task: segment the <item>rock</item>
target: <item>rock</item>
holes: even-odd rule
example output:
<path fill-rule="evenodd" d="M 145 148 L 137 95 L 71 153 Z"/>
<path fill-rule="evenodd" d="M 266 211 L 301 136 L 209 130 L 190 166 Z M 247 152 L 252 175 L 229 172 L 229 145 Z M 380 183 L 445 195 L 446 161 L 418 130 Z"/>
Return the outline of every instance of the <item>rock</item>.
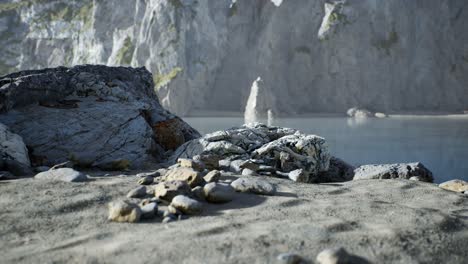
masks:
<path fill-rule="evenodd" d="M 43 172 L 36 174 L 34 178 L 40 180 L 62 181 L 65 182 L 83 182 L 88 180 L 87 176 L 84 174 L 80 172 L 73 169 L 67 168 L 59 168 L 61 169 L 48 170 L 50 171 Z"/>
<path fill-rule="evenodd" d="M 375 117 L 378 118 L 384 118 L 389 117 L 384 113 L 377 112 L 376 114 L 375 112 Z"/>
<path fill-rule="evenodd" d="M 253 179 L 247 178 L 238 178 L 238 179 L 232 182 L 231 185 L 236 191 L 241 192 L 247 192 L 264 195 L 274 195 L 276 192 L 276 188 L 271 184 L 266 181 L 262 180 Z"/>
<path fill-rule="evenodd" d="M 37 166 L 39 167 L 35 167 L 34 170 L 34 171 L 39 173 L 40 172 L 44 172 L 49 170 L 51 168 L 47 166 Z"/>
<path fill-rule="evenodd" d="M 244 168 L 242 171 L 242 175 L 245 176 L 254 176 L 258 174 L 254 171 L 248 168 Z"/>
<path fill-rule="evenodd" d="M 203 190 L 204 188 L 200 186 L 198 186 L 192 189 L 192 197 L 193 197 L 198 200 L 200 201 L 204 201 L 205 199 L 204 190 Z"/>
<path fill-rule="evenodd" d="M 139 207 L 135 204 L 128 201 L 116 201 L 118 202 L 113 202 L 109 203 L 109 215 L 108 219 L 112 221 L 119 222 L 127 222 L 131 223 L 138 222 L 140 219 L 142 213 Z"/>
<path fill-rule="evenodd" d="M 179 158 L 177 161 L 180 166 L 186 168 L 191 168 L 194 170 L 199 171 L 203 171 L 204 168 L 203 164 L 197 162 L 193 160 L 184 158 Z"/>
<path fill-rule="evenodd" d="M 165 218 L 164 216 L 162 223 L 169 223 L 175 221 L 177 218 L 174 216 L 175 217 L 167 216 Z"/>
<path fill-rule="evenodd" d="M 256 122 L 262 118 L 267 118 L 267 114 L 269 110 L 277 111 L 277 109 L 273 109 L 277 106 L 276 99 L 274 93 L 268 85 L 265 85 L 265 83 L 259 76 L 252 84 L 250 91 L 250 94 L 247 101 L 244 114 L 244 118 L 246 123 Z"/>
<path fill-rule="evenodd" d="M 454 179 L 456 180 L 452 180 L 444 182 L 440 184 L 439 185 L 440 188 L 451 191 L 463 193 L 464 192 L 466 193 L 468 190 L 468 182 L 462 180 Z"/>
<path fill-rule="evenodd" d="M 127 194 L 127 198 L 144 198 L 147 194 L 147 188 L 144 186 L 140 186 L 142 187 L 138 187 L 132 190 Z"/>
<path fill-rule="evenodd" d="M 191 215 L 194 214 L 198 214 L 202 212 L 203 208 L 203 207 L 201 203 L 195 200 L 183 195 L 178 195 L 172 199 L 171 206 L 181 211 L 182 213 Z"/>
<path fill-rule="evenodd" d="M 28 166 L 16 160 L 5 159 L 4 161 L 3 159 L 3 168 L 12 173 L 13 175 L 21 177 L 24 176 L 30 176 L 34 175 L 34 171 Z"/>
<path fill-rule="evenodd" d="M 288 176 L 292 181 L 305 183 L 309 183 L 311 178 L 309 174 L 302 169 L 299 169 L 289 172 Z"/>
<path fill-rule="evenodd" d="M 154 178 L 150 175 L 146 175 L 148 176 L 141 177 L 138 181 L 138 184 L 143 185 L 150 185 L 154 182 Z"/>
<path fill-rule="evenodd" d="M 242 169 L 247 169 L 251 170 L 255 172 L 260 169 L 260 165 L 259 165 L 251 160 L 248 160 L 244 161 L 242 164 L 241 163 L 239 167 Z"/>
<path fill-rule="evenodd" d="M 353 180 L 355 167 L 347 163 L 340 159 L 335 157 L 331 157 L 330 162 L 329 168 L 327 171 L 319 173 L 317 177 L 310 179 L 310 182 L 315 183 L 339 182 L 349 181 Z"/>
<path fill-rule="evenodd" d="M 150 219 L 156 217 L 158 209 L 157 203 L 153 202 L 151 202 L 141 207 L 141 218 L 146 219 Z"/>
<path fill-rule="evenodd" d="M 234 189 L 228 184 L 218 183 L 207 183 L 203 188 L 204 194 L 206 201 L 213 203 L 226 203 L 231 201 L 234 199 L 235 193 Z"/>
<path fill-rule="evenodd" d="M 191 194 L 191 190 L 189 185 L 184 181 L 168 181 L 160 183 L 159 184 L 155 186 L 155 197 L 168 202 L 171 202 L 175 196 L 180 195 L 189 195 Z"/>
<path fill-rule="evenodd" d="M 21 136 L 12 132 L 8 127 L 1 123 L 0 124 L 0 160 L 8 160 L 17 163 L 19 163 L 26 167 L 31 167 L 28 150 Z M 19 176 L 27 176 L 25 175 L 16 175 Z"/>
<path fill-rule="evenodd" d="M 421 177 L 417 176 L 413 176 L 409 178 L 409 180 L 414 181 L 423 181 Z"/>
<path fill-rule="evenodd" d="M 183 167 L 179 168 L 175 168 L 170 170 L 163 176 L 165 181 L 186 181 L 190 186 L 192 188 L 202 183 L 203 179 L 200 172 L 196 171 L 191 168 L 188 168 Z"/>
<path fill-rule="evenodd" d="M 178 216 L 176 215 L 181 215 L 182 213 L 181 211 L 171 205 L 170 204 L 167 208 L 167 213 L 173 215 Z"/>
<path fill-rule="evenodd" d="M 5 171 L 0 171 L 0 180 L 6 180 L 17 179 L 17 177 L 10 173 L 11 172 Z"/>
<path fill-rule="evenodd" d="M 162 108 L 155 93 L 152 74 L 143 68 L 109 67 L 98 65 L 85 65 L 68 68 L 63 67 L 14 73 L 0 78 L 1 88 L 0 93 L 0 121 L 10 127 L 11 131 L 19 131 L 24 141 L 32 150 L 31 156 L 42 165 L 50 166 L 68 159 L 76 165 L 97 167 L 107 170 L 123 170 L 142 167 L 145 163 L 165 158 L 166 151 L 175 149 L 186 141 L 198 137 L 199 133 L 177 117 Z"/>
<path fill-rule="evenodd" d="M 323 250 L 323 251 L 318 254 L 316 259 L 319 264 L 352 264 L 351 260 L 351 256 L 349 255 L 345 249 L 340 247 L 341 248 L 336 248 Z"/>
<path fill-rule="evenodd" d="M 219 160 L 218 165 L 219 165 L 219 169 L 226 171 L 228 171 L 230 168 L 231 161 L 227 159 L 222 159 L 224 160 Z"/>
<path fill-rule="evenodd" d="M 203 177 L 204 181 L 208 183 L 214 182 L 218 182 L 221 177 L 221 175 L 220 171 L 216 170 L 212 170 Z"/>
<path fill-rule="evenodd" d="M 230 169 L 229 167 L 230 171 L 231 171 L 235 173 L 241 173 L 242 170 L 241 165 L 244 164 L 245 161 L 243 160 L 234 160 L 230 162 Z"/>
<path fill-rule="evenodd" d="M 422 163 L 416 162 L 414 163 L 386 164 L 380 165 L 364 165 L 357 168 L 354 172 L 355 174 L 353 180 L 374 179 L 409 179 L 414 176 L 419 177 L 421 181 L 428 182 L 433 182 L 433 177 L 432 172 L 427 169 Z"/>
<path fill-rule="evenodd" d="M 375 115 L 371 112 L 365 109 L 353 108 L 352 108 L 347 111 L 347 115 L 350 117 L 357 118 L 368 118 L 373 116 Z"/>
<path fill-rule="evenodd" d="M 194 161 L 198 162 L 203 163 L 208 170 L 215 170 L 219 168 L 219 164 L 220 158 L 218 155 L 195 155 L 193 158 Z"/>
<path fill-rule="evenodd" d="M 140 178 L 151 177 L 153 178 L 158 177 L 162 175 L 160 170 L 158 170 L 156 171 L 140 173 L 136 174 L 136 177 Z"/>
<path fill-rule="evenodd" d="M 278 263 L 287 264 L 300 264 L 304 262 L 304 260 L 300 255 L 292 253 L 282 253 L 277 256 Z"/>

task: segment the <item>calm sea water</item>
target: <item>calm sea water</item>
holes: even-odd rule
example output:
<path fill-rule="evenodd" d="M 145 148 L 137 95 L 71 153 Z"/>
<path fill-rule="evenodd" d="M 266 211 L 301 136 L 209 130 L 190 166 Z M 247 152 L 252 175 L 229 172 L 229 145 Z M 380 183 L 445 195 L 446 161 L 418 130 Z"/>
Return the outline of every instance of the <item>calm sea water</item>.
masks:
<path fill-rule="evenodd" d="M 468 181 L 468 117 L 395 117 L 383 119 L 371 119 L 358 121 L 353 119 L 338 117 L 314 117 L 312 118 L 289 118 L 275 119 L 272 125 L 294 128 L 306 133 L 315 134 L 326 138 L 332 154 L 354 165 L 407 162 L 420 161 L 434 173 L 436 183 L 456 178 Z M 231 117 L 192 117 L 183 119 L 202 133 L 207 133 L 244 124 L 243 118 Z"/>

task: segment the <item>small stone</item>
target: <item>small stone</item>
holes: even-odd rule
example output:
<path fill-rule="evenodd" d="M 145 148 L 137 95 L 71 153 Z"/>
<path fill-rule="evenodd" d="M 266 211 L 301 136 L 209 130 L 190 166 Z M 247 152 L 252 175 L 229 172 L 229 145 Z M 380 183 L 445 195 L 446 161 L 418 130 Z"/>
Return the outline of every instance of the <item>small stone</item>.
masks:
<path fill-rule="evenodd" d="M 109 215 L 108 219 L 112 221 L 119 222 L 127 222 L 131 223 L 138 222 L 140 219 L 142 213 L 140 208 L 136 204 L 126 201 L 116 201 L 118 202 L 113 202 L 109 203 Z"/>
<path fill-rule="evenodd" d="M 69 182 L 80 182 L 87 181 L 87 178 L 88 179 L 86 175 L 80 172 L 73 169 L 67 168 L 61 168 L 57 169 L 52 169 L 45 172 L 42 172 L 38 174 L 34 177 L 35 179 L 44 180 L 60 181 Z"/>
<path fill-rule="evenodd" d="M 192 189 L 192 197 L 194 197 L 196 199 L 200 201 L 204 201 L 205 199 L 203 188 L 204 187 L 198 186 Z"/>
<path fill-rule="evenodd" d="M 178 195 L 189 195 L 191 194 L 191 190 L 189 185 L 184 181 L 168 181 L 160 183 L 155 187 L 155 197 L 159 198 L 159 199 L 171 202 L 174 197 Z"/>
<path fill-rule="evenodd" d="M 454 179 L 456 180 L 452 180 L 444 182 L 440 184 L 439 185 L 440 188 L 447 190 L 457 192 L 461 192 L 459 193 L 465 192 L 465 194 L 468 190 L 468 182 L 462 180 Z"/>
<path fill-rule="evenodd" d="M 168 171 L 164 177 L 165 180 L 168 181 L 172 180 L 185 181 L 189 184 L 191 188 L 197 186 L 203 182 L 203 179 L 200 173 L 191 168 L 182 167 L 180 168 L 175 168 Z"/>
<path fill-rule="evenodd" d="M 195 200 L 183 195 L 179 195 L 175 197 L 174 197 L 171 203 L 171 206 L 181 211 L 182 213 L 191 215 L 194 214 L 198 214 L 202 212 L 203 208 L 201 203 Z"/>
<path fill-rule="evenodd" d="M 217 203 L 226 203 L 231 201 L 234 199 L 235 193 L 234 189 L 229 185 L 228 184 L 216 183 L 209 183 L 204 186 L 203 190 L 204 192 L 205 198 L 208 202 Z"/>
<path fill-rule="evenodd" d="M 276 191 L 276 188 L 271 184 L 266 181 L 246 178 L 238 178 L 238 179 L 231 183 L 231 185 L 236 191 L 241 192 L 247 192 L 264 195 L 274 195 Z"/>
<path fill-rule="evenodd" d="M 214 182 L 218 182 L 221 177 L 221 175 L 220 171 L 216 170 L 212 170 L 203 177 L 204 180 L 208 183 Z"/>
<path fill-rule="evenodd" d="M 328 249 L 324 250 L 317 255 L 317 262 L 320 264 L 343 264 L 350 263 L 350 256 L 344 248 L 340 247 L 338 248 Z"/>
<path fill-rule="evenodd" d="M 154 182 L 154 178 L 152 176 L 148 175 L 143 177 L 138 180 L 138 184 L 143 185 L 149 185 L 153 183 Z"/>
<path fill-rule="evenodd" d="M 35 171 L 39 173 L 42 172 L 43 172 L 47 171 L 51 168 L 47 166 L 37 166 L 39 167 L 35 167 L 34 170 Z"/>
<path fill-rule="evenodd" d="M 302 261 L 303 263 L 303 258 L 300 256 L 296 254 L 292 253 L 283 253 L 277 256 L 278 263 L 287 264 L 300 264 Z"/>
<path fill-rule="evenodd" d="M 141 186 L 132 190 L 127 194 L 127 198 L 142 198 L 146 196 L 147 195 L 147 191 L 145 186 Z"/>
<path fill-rule="evenodd" d="M 150 219 L 156 217 L 158 209 L 157 203 L 153 202 L 151 202 L 141 207 L 141 211 L 142 213 L 141 217 L 146 219 Z"/>
<path fill-rule="evenodd" d="M 222 160 L 219 160 L 218 165 L 219 169 L 221 170 L 228 171 L 230 168 L 231 161 L 226 159 Z"/>
<path fill-rule="evenodd" d="M 254 176 L 258 174 L 254 171 L 248 168 L 244 168 L 242 171 L 242 175 L 245 176 Z"/>
<path fill-rule="evenodd" d="M 204 168 L 204 164 L 200 163 L 202 162 L 197 162 L 193 160 L 189 159 L 180 158 L 176 161 L 180 164 L 181 167 L 190 168 L 191 168 L 197 171 L 202 171 Z"/>
<path fill-rule="evenodd" d="M 309 182 L 309 174 L 302 169 L 297 169 L 299 170 L 296 170 L 289 172 L 289 179 L 293 180 L 291 181 L 307 183 Z"/>

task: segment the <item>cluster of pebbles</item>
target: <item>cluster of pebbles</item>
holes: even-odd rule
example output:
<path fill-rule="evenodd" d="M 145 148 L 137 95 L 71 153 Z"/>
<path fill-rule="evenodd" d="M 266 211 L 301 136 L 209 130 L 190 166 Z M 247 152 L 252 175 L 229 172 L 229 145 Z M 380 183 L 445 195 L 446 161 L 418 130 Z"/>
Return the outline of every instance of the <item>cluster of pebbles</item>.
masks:
<path fill-rule="evenodd" d="M 244 178 L 239 178 L 235 180 L 229 179 L 222 180 L 224 175 L 231 176 L 232 174 L 213 169 L 202 162 L 190 159 L 180 158 L 176 164 L 166 169 L 160 169 L 154 172 L 137 174 L 139 187 L 129 191 L 126 199 L 109 203 L 109 220 L 119 222 L 128 222 L 133 223 L 145 219 L 161 217 L 163 223 L 184 219 L 191 215 L 197 215 L 202 213 L 206 203 L 228 203 L 235 199 L 237 192 L 250 193 L 262 195 L 274 195 L 276 191 L 276 187 L 266 181 L 260 179 Z"/>

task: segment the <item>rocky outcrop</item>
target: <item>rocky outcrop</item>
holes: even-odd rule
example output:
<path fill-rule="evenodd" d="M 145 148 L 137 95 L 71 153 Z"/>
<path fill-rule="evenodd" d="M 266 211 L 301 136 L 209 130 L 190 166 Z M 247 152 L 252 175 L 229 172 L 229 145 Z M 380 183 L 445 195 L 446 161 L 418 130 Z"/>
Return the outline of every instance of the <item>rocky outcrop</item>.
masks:
<path fill-rule="evenodd" d="M 143 68 L 110 67 L 85 65 L 68 68 L 64 67 L 14 73 L 0 78 L 0 121 L 7 125 L 21 136 L 31 151 L 32 163 L 36 165 L 52 165 L 68 160 L 79 166 L 93 166 L 108 169 L 122 170 L 132 167 L 143 167 L 145 163 L 164 158 L 165 152 L 176 148 L 187 141 L 200 136 L 197 132 L 179 118 L 162 108 L 153 89 L 153 79 L 150 72 Z"/>
<path fill-rule="evenodd" d="M 357 168 L 354 172 L 354 176 L 353 180 L 378 179 L 412 179 L 420 181 L 429 182 L 433 182 L 433 177 L 432 172 L 425 167 L 422 163 L 416 162 L 414 163 L 386 164 L 378 165 L 364 165 Z"/>
<path fill-rule="evenodd" d="M 10 173 L 15 176 L 31 176 L 33 173 L 30 167 L 31 165 L 28 153 L 28 150 L 21 137 L 13 132 L 7 127 L 0 123 L 0 171 L 4 171 L 5 173 L 5 177 L 0 177 L 0 178 L 4 179 L 13 178 L 8 175 Z"/>
<path fill-rule="evenodd" d="M 258 122 L 260 118 L 268 118 L 269 112 L 272 113 L 276 104 L 276 100 L 272 91 L 268 89 L 263 80 L 259 76 L 253 83 L 249 95 L 244 113 L 245 122 L 248 123 L 254 122 Z"/>
<path fill-rule="evenodd" d="M 245 108 L 252 81 L 260 75 L 279 100 L 276 106 L 279 113 L 330 112 L 343 113 L 351 107 L 358 106 L 386 113 L 410 111 L 462 111 L 468 109 L 468 94 L 465 88 L 468 83 L 468 52 L 465 44 L 468 40 L 467 26 L 468 18 L 465 0 L 389 1 L 362 0 L 332 1 L 324 0 L 312 1 L 306 0 L 272 1 L 230 0 L 208 1 L 181 0 L 123 1 L 117 5 L 110 1 L 25 0 L 21 1 L 7 0 L 0 3 L 0 74 L 25 69 L 92 63 L 96 64 L 144 66 L 153 73 L 156 87 L 163 106 L 178 114 L 189 114 L 194 110 L 222 110 L 242 112 Z"/>

